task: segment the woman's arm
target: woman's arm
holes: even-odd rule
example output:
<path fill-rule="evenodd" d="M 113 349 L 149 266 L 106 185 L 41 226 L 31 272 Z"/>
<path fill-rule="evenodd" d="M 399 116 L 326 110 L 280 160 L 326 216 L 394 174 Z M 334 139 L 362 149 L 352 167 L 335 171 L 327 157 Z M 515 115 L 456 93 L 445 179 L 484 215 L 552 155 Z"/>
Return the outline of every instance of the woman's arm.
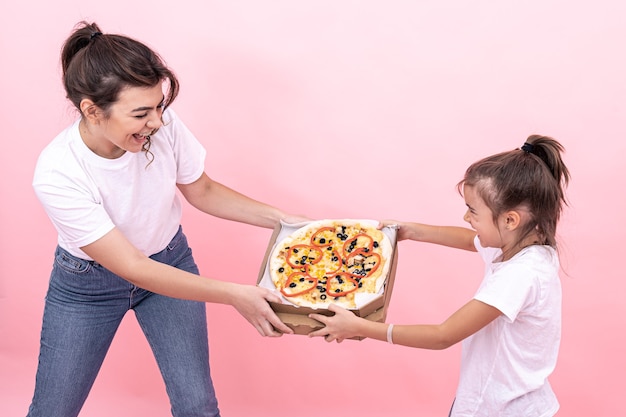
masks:
<path fill-rule="evenodd" d="M 92 243 L 81 248 L 87 255 L 112 272 L 141 288 L 170 297 L 231 305 L 264 336 L 278 336 L 282 333 L 292 333 L 291 329 L 281 322 L 271 309 L 267 301 L 280 302 L 278 296 L 263 288 L 222 281 L 199 276 L 153 260 L 145 255 L 132 245 L 118 229 L 114 229 L 103 237 Z"/>
<path fill-rule="evenodd" d="M 190 184 L 178 184 L 179 189 L 187 201 L 198 210 L 217 217 L 267 228 L 274 228 L 281 219 L 288 223 L 295 223 L 309 219 L 305 217 L 288 215 L 276 208 L 248 197 L 224 185 L 213 180 L 204 173 L 199 179 Z"/>
<path fill-rule="evenodd" d="M 395 325 L 392 330 L 392 339 L 394 344 L 418 348 L 439 350 L 447 348 L 459 342 L 478 331 L 501 315 L 500 311 L 494 307 L 477 300 L 471 300 L 457 311 L 445 321 L 438 325 Z M 312 313 L 310 317 L 323 323 L 325 327 L 309 334 L 310 337 L 323 336 L 330 342 L 334 340 L 340 342 L 347 338 L 359 336 L 383 341 L 387 341 L 388 324 L 370 321 L 356 316 L 351 312 L 335 305 L 332 305 L 328 308 L 336 314 L 331 317 Z"/>

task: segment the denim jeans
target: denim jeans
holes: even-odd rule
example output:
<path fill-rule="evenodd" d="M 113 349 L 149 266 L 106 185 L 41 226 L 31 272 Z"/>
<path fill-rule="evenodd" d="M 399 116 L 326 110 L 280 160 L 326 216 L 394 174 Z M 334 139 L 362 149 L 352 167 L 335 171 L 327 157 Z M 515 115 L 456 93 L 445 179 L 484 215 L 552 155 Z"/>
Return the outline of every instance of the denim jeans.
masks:
<path fill-rule="evenodd" d="M 28 417 L 70 417 L 78 415 L 87 397 L 119 325 L 127 311 L 132 309 L 155 357 L 164 380 L 174 417 L 219 416 L 218 406 L 210 374 L 205 304 L 162 296 L 140 289 L 94 262 L 78 258 L 57 247 L 44 310 L 39 360 L 34 395 L 29 411 Z M 183 232 L 181 228 L 165 249 L 150 258 L 196 274 L 198 270 Z"/>

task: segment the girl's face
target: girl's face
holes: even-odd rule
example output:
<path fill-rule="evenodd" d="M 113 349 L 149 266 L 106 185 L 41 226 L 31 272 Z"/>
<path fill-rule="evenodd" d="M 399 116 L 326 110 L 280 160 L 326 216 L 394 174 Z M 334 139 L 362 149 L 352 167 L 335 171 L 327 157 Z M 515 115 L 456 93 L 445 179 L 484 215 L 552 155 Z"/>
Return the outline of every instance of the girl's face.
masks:
<path fill-rule="evenodd" d="M 501 232 L 503 230 L 494 223 L 493 214 L 484 201 L 478 194 L 474 186 L 469 186 L 465 185 L 463 193 L 466 204 L 468 208 L 464 216 L 464 220 L 469 223 L 476 232 L 480 242 L 481 246 L 486 247 L 503 248 L 505 244 L 503 236 Z"/>
<path fill-rule="evenodd" d="M 113 159 L 122 156 L 126 151 L 134 153 L 141 151 L 147 137 L 162 125 L 161 119 L 163 108 L 164 97 L 161 84 L 151 87 L 129 87 L 121 91 L 117 101 L 111 106 L 108 115 L 98 108 L 91 114 L 87 114 L 81 123 L 81 135 L 86 145 L 93 151 L 100 156 Z"/>

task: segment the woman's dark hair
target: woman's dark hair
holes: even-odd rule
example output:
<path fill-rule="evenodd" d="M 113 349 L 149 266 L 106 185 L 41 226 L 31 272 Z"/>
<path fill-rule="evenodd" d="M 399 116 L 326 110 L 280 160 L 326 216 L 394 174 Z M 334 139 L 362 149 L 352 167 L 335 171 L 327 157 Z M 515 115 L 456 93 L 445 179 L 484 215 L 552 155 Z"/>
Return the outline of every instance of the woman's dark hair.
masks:
<path fill-rule="evenodd" d="M 556 228 L 564 205 L 567 205 L 564 190 L 570 180 L 570 174 L 561 157 L 564 148 L 557 140 L 546 136 L 530 135 L 522 148 L 490 156 L 474 163 L 468 168 L 463 179 L 457 186 L 461 193 L 463 185 L 474 186 L 483 200 L 493 213 L 494 221 L 503 213 L 509 210 L 524 208 L 530 213 L 530 220 L 521 226 L 518 244 L 533 231 L 537 232 L 541 244 L 556 247 Z"/>
<path fill-rule="evenodd" d="M 179 85 L 176 76 L 164 63 L 158 54 L 142 43 L 122 35 L 103 34 L 97 24 L 84 22 L 78 24 L 74 31 L 64 43 L 61 55 L 63 79 L 67 97 L 80 112 L 80 102 L 85 98 L 89 99 L 106 113 L 112 104 L 117 101 L 120 91 L 127 87 L 153 87 L 168 80 L 169 84 L 164 103 L 164 109 L 175 100 L 179 90 Z"/>

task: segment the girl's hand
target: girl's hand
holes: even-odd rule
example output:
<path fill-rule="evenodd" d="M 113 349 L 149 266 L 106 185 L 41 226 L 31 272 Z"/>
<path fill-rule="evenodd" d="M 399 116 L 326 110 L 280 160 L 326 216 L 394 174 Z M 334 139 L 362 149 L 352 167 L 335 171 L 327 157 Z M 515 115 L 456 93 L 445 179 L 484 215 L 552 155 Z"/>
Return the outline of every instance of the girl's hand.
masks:
<path fill-rule="evenodd" d="M 410 232 L 409 227 L 410 229 L 410 223 L 405 222 L 401 222 L 396 220 L 386 219 L 388 220 L 383 220 L 379 221 L 377 228 L 380 229 L 387 226 L 397 226 L 397 233 L 396 237 L 397 241 L 405 240 L 410 238 L 409 234 Z"/>
<path fill-rule="evenodd" d="M 324 328 L 309 333 L 308 337 L 324 337 L 327 342 L 337 341 L 337 343 L 341 343 L 344 339 L 359 336 L 358 331 L 358 327 L 359 321 L 364 319 L 359 318 L 353 313 L 345 309 L 334 304 L 331 304 L 328 309 L 335 314 L 331 317 L 315 313 L 309 315 L 309 317 L 324 324 Z"/>
<path fill-rule="evenodd" d="M 249 285 L 242 285 L 237 290 L 232 306 L 249 322 L 253 325 L 262 336 L 279 337 L 284 333 L 291 334 L 294 332 L 280 320 L 273 311 L 267 301 L 280 302 L 280 297 L 273 293 L 268 289 Z"/>

